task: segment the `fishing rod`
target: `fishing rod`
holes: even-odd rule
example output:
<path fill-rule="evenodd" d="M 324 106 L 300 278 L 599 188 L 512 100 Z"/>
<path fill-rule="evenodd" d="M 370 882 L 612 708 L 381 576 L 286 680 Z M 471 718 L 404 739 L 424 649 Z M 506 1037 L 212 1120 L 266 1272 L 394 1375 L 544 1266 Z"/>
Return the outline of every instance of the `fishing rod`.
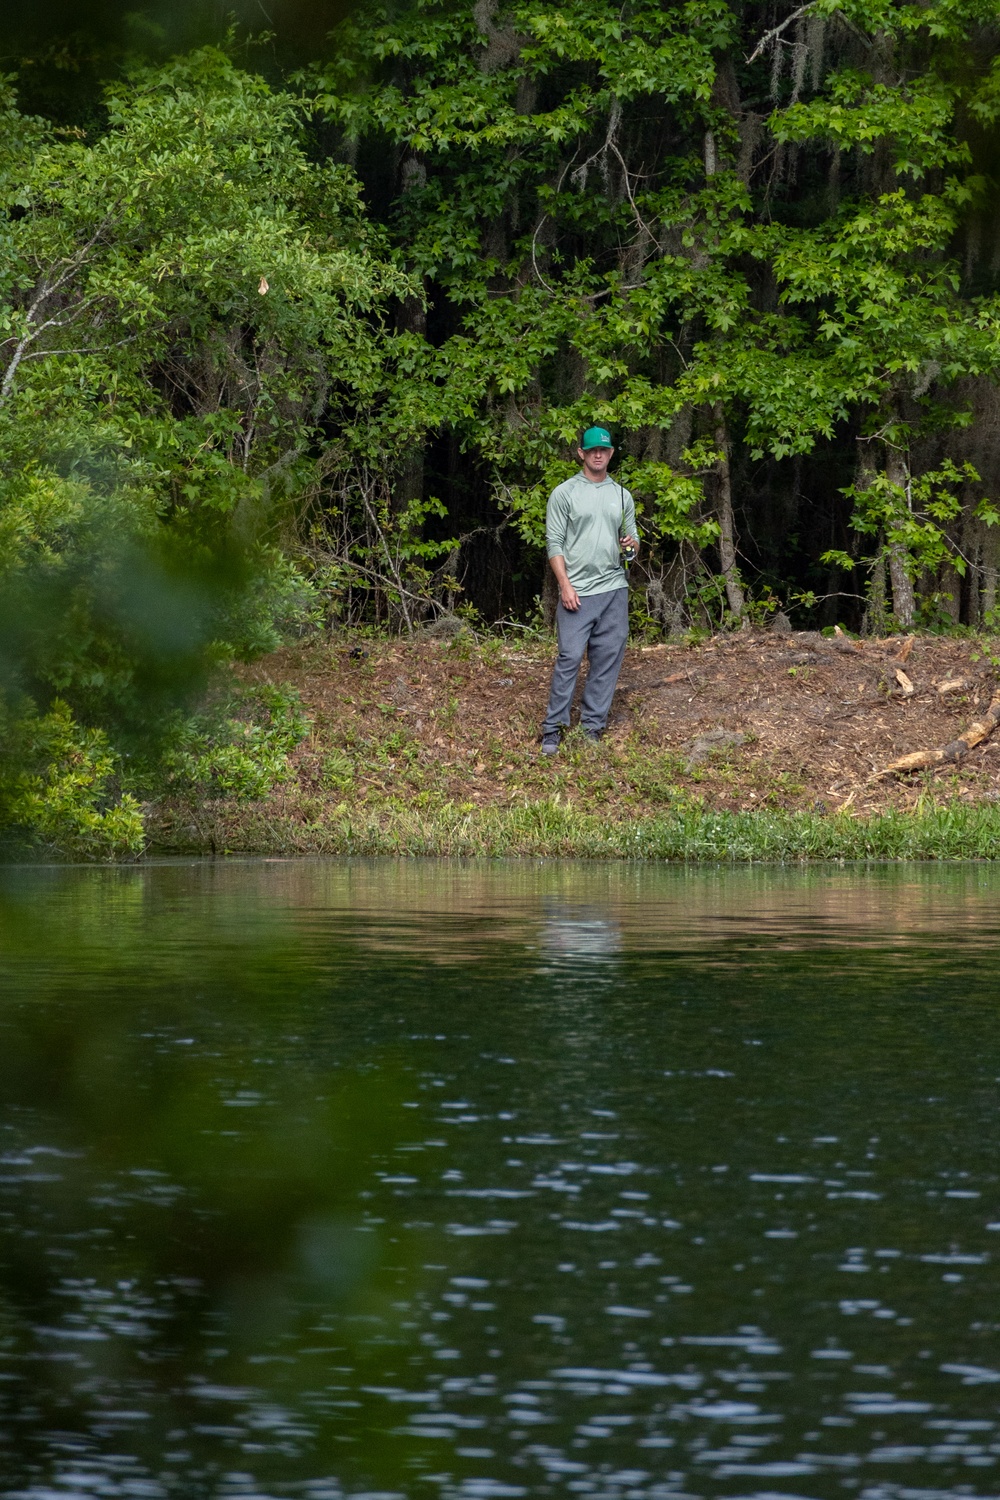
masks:
<path fill-rule="evenodd" d="M 627 570 L 637 555 L 637 549 L 633 544 L 625 545 L 622 536 L 622 532 L 625 525 L 626 514 L 625 491 L 620 479 L 615 477 L 614 482 L 618 484 L 620 493 L 622 510 L 619 530 L 620 546 L 620 554 L 623 567 Z"/>

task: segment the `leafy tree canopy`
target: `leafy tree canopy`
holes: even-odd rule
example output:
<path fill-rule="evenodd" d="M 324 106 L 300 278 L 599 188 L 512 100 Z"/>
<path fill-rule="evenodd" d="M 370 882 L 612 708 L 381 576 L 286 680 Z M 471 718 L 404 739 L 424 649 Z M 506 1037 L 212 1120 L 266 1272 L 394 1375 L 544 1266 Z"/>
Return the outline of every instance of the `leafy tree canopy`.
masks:
<path fill-rule="evenodd" d="M 9 716 L 46 711 L 55 698 L 136 753 L 204 683 L 213 662 L 274 646 L 275 615 L 296 607 L 302 584 L 275 542 L 275 522 L 308 482 L 318 424 L 358 401 L 379 378 L 381 305 L 407 285 L 366 225 L 350 169 L 309 159 L 302 140 L 302 107 L 209 48 L 153 72 L 140 71 L 108 93 L 109 130 L 93 142 L 16 116 L 9 98 L 0 177 L 4 193 L 0 257 L 0 574 L 0 668 Z"/>

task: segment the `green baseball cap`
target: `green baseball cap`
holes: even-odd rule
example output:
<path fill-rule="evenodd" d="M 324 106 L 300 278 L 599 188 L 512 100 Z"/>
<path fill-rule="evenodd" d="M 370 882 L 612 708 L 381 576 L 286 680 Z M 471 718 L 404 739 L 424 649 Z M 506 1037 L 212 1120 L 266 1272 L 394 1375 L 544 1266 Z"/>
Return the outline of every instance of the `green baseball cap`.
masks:
<path fill-rule="evenodd" d="M 613 447 L 610 434 L 605 428 L 598 426 L 591 426 L 583 434 L 580 446 L 585 451 L 600 447 Z"/>

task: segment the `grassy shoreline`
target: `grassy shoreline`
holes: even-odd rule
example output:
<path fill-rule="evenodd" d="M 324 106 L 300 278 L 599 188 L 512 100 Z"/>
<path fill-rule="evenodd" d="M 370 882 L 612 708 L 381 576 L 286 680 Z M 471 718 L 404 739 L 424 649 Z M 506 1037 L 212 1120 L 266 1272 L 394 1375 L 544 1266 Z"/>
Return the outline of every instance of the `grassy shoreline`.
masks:
<path fill-rule="evenodd" d="M 821 860 L 992 860 L 1000 857 L 1000 805 L 926 805 L 909 812 L 891 809 L 865 818 L 763 809 L 743 813 L 684 808 L 656 817 L 606 819 L 550 800 L 515 807 L 443 808 L 431 812 L 398 806 L 341 810 L 310 822 L 262 807 L 220 809 L 207 817 L 204 809 L 175 807 L 153 833 L 149 854 L 296 856 L 563 858 L 691 863 L 795 862 Z"/>
<path fill-rule="evenodd" d="M 1000 854 L 1000 758 L 981 746 L 960 765 L 901 779 L 872 772 L 915 745 L 949 742 L 995 691 L 997 652 L 980 642 L 919 638 L 907 649 L 912 695 L 904 699 L 893 674 L 898 642 L 832 644 L 808 633 L 790 640 L 749 631 L 702 643 L 671 643 L 630 649 L 607 736 L 595 746 L 573 730 L 555 758 L 539 755 L 537 725 L 551 670 L 552 643 L 400 641 L 303 645 L 264 660 L 247 678 L 297 690 L 311 728 L 269 796 L 255 802 L 185 793 L 146 809 L 151 854 L 546 858 L 703 863 L 996 859 Z M 962 691 L 940 693 L 942 680 Z"/>
<path fill-rule="evenodd" d="M 305 641 L 240 670 L 243 716 L 227 720 L 221 744 L 208 742 L 164 791 L 140 809 L 150 856 L 553 858 L 695 863 L 997 859 L 1000 847 L 1000 735 L 989 737 L 960 761 L 900 777 L 880 770 L 902 752 L 952 742 L 998 691 L 1000 642 L 920 637 L 906 643 L 908 684 L 901 688 L 895 668 L 899 641 L 833 642 L 811 632 L 788 638 L 749 631 L 705 642 L 670 642 L 630 648 L 607 734 L 596 746 L 573 729 L 554 758 L 539 754 L 538 722 L 551 670 L 553 644 L 453 639 Z M 27 857 L 60 857 L 53 844 L 26 851 Z M 127 846 L 88 857 L 129 859 Z"/>

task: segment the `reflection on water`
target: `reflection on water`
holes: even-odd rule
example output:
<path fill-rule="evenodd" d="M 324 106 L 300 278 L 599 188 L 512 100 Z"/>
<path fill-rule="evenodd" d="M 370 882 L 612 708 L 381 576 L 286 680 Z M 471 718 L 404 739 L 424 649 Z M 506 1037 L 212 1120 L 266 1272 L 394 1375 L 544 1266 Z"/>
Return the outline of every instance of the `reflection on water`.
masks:
<path fill-rule="evenodd" d="M 35 1500 L 114 1496 L 331 1499 L 342 1496 L 859 1497 L 888 1500 L 1000 1495 L 1000 1214 L 997 1025 L 1000 873 L 980 867 L 785 871 L 261 862 L 120 870 L 8 870 L 0 904 L 0 1494 Z"/>
<path fill-rule="evenodd" d="M 614 956 L 622 949 L 622 933 L 618 921 L 599 909 L 577 908 L 565 902 L 550 900 L 545 903 L 545 920 L 539 937 L 539 948 L 557 960 L 569 958 L 583 959 L 589 957 L 599 959 Z"/>

